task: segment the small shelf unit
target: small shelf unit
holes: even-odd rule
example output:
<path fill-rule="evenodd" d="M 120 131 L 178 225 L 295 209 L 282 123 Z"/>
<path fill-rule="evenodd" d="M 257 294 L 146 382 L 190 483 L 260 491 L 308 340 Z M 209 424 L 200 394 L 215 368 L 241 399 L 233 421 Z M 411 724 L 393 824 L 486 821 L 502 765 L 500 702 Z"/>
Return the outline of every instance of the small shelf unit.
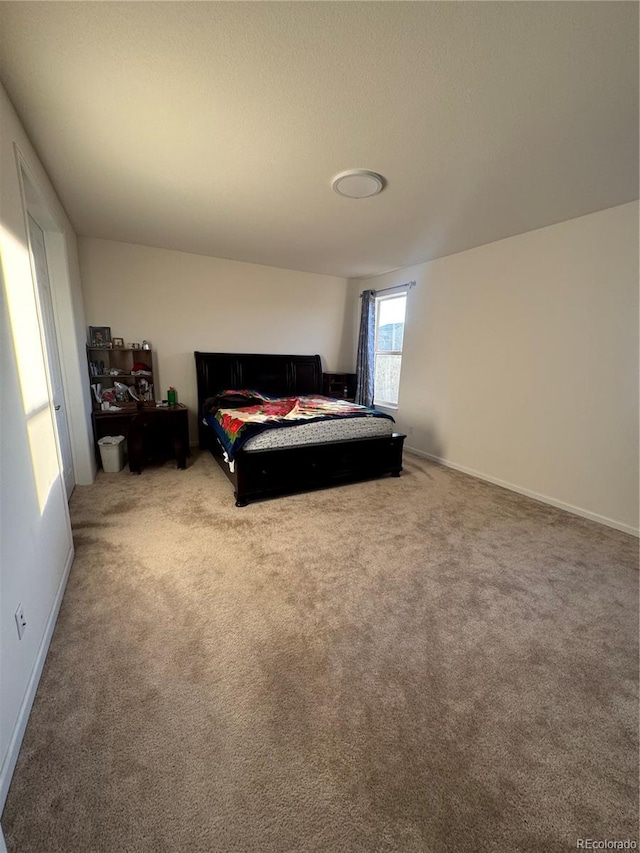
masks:
<path fill-rule="evenodd" d="M 133 390 L 135 397 L 131 394 L 117 393 L 118 399 L 112 403 L 123 408 L 133 402 L 155 402 L 155 387 L 153 357 L 153 351 L 144 349 L 93 347 L 87 345 L 87 364 L 93 411 L 101 413 L 101 402 L 96 398 L 109 389 L 116 392 L 116 382 Z M 142 366 L 136 370 L 144 370 L 145 372 L 133 372 L 137 364 Z"/>

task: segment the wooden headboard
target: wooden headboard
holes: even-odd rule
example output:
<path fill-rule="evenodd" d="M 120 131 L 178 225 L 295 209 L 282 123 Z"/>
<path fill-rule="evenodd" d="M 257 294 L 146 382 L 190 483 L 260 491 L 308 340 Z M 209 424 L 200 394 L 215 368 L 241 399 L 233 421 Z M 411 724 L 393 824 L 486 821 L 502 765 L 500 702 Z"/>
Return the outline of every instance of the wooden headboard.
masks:
<path fill-rule="evenodd" d="M 322 393 L 322 372 L 320 356 L 222 353 L 205 353 L 195 351 L 198 399 L 198 429 L 201 448 L 208 447 L 206 433 L 210 429 L 202 424 L 203 406 L 206 399 L 225 389 L 255 389 L 272 396 L 295 396 L 301 394 Z"/>
<path fill-rule="evenodd" d="M 204 401 L 218 392 L 227 389 L 255 389 L 272 396 L 295 396 L 301 394 L 322 393 L 322 373 L 320 355 L 294 355 L 211 353 L 195 352 L 199 415 L 201 414 Z"/>

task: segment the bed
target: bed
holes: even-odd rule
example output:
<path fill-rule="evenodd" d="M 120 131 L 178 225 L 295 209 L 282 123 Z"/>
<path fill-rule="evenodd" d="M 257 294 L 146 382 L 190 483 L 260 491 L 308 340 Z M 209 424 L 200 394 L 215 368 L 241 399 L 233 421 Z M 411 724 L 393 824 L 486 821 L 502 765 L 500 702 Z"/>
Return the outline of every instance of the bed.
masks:
<path fill-rule="evenodd" d="M 251 447 L 250 441 L 236 453 L 231 464 L 221 442 L 205 418 L 205 407 L 209 400 L 225 389 L 255 389 L 270 397 L 289 398 L 304 395 L 322 395 L 322 371 L 320 355 L 275 355 L 195 352 L 198 401 L 198 423 L 200 448 L 209 450 L 233 485 L 237 508 L 246 506 L 250 501 L 390 475 L 398 478 L 402 470 L 402 451 L 405 436 L 391 431 L 381 434 L 359 434 L 354 437 L 328 440 L 316 437 L 309 439 L 312 443 L 293 444 L 289 441 L 287 446 Z M 290 426 L 277 432 L 292 435 L 297 426 Z"/>

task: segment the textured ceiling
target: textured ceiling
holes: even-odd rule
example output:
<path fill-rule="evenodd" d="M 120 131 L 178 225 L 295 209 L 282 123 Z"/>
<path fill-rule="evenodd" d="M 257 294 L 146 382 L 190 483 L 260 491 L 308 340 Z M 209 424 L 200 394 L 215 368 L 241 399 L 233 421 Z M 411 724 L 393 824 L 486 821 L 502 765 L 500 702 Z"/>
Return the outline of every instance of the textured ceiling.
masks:
<path fill-rule="evenodd" d="M 100 2 L 0 2 L 0 76 L 79 234 L 341 276 L 360 276 L 407 266 L 638 198 L 638 4 L 634 2 Z M 349 201 L 331 190 L 331 177 L 349 167 L 379 170 L 389 182 L 381 196 Z"/>

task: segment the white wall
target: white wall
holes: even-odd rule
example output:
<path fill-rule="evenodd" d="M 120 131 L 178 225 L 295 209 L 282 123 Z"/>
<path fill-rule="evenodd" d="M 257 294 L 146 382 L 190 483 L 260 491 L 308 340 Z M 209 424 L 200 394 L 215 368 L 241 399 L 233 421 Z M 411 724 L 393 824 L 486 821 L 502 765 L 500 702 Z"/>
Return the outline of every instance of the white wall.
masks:
<path fill-rule="evenodd" d="M 382 276 L 350 283 L 352 304 L 365 286 L 377 289 L 416 280 L 409 296 L 397 421 L 401 430 L 408 433 L 406 445 L 461 469 L 631 532 L 638 529 L 638 204 L 630 203 Z"/>
<path fill-rule="evenodd" d="M 52 280 L 58 329 L 61 339 L 68 416 L 74 430 L 76 478 L 89 482 L 93 479 L 91 442 L 88 431 L 88 398 L 79 380 L 84 348 L 84 324 L 74 233 L 1 85 L 0 90 L 0 246 L 2 279 L 0 290 L 0 505 L 0 803 L 2 807 L 53 626 L 73 551 L 66 499 L 58 465 L 52 409 L 49 397 L 30 262 L 24 208 L 14 145 L 18 146 L 32 181 L 37 187 L 60 230 L 60 258 L 69 269 Z M 13 614 L 19 602 L 23 605 L 28 628 L 19 642 Z"/>
<path fill-rule="evenodd" d="M 124 338 L 126 343 L 149 339 L 156 353 L 158 387 L 156 397 L 165 397 L 169 385 L 176 386 L 179 400 L 189 406 L 191 413 L 191 441 L 196 443 L 195 415 L 197 403 L 194 351 L 321 354 L 325 370 L 353 370 L 351 351 L 352 331 L 345 279 L 91 238 L 80 237 L 79 242 L 80 262 L 88 324 L 110 326 L 112 334 Z"/>

